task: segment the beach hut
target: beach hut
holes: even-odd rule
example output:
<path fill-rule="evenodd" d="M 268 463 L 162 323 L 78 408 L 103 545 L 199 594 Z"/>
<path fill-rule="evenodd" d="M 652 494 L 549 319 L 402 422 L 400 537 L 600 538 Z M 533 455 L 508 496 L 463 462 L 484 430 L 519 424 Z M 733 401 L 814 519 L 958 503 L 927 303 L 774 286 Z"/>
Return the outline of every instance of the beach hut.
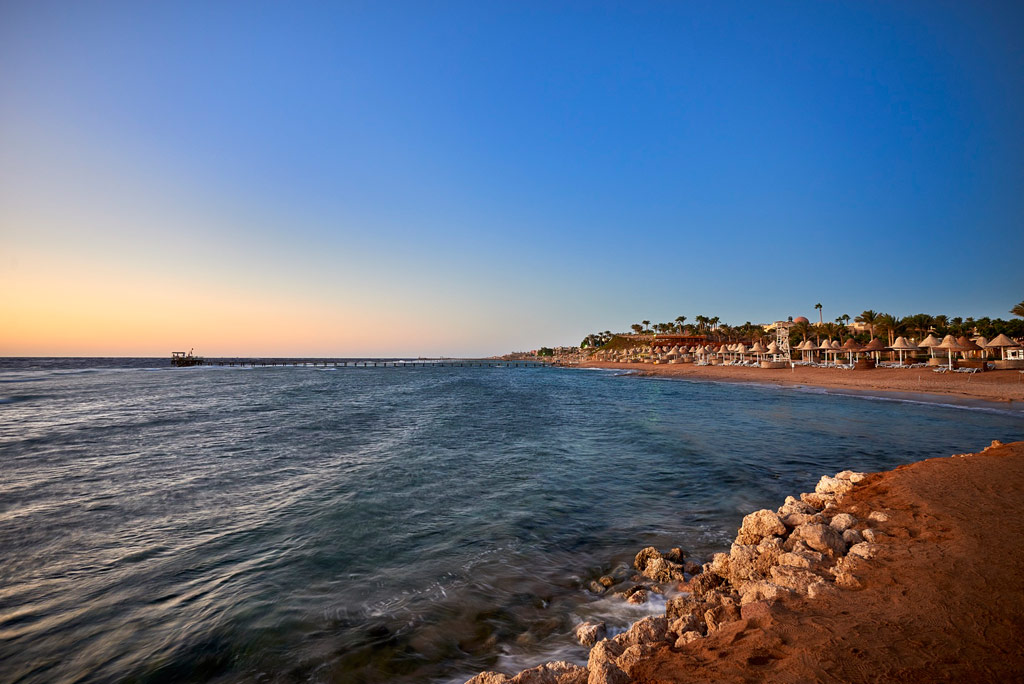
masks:
<path fill-rule="evenodd" d="M 982 353 L 983 357 L 987 359 L 989 352 L 987 348 L 988 344 L 987 338 L 983 336 L 978 336 L 973 338 L 972 337 L 972 341 L 980 347 L 982 348 Z"/>
<path fill-rule="evenodd" d="M 945 349 L 948 353 L 949 370 L 953 369 L 953 352 L 963 351 L 964 349 L 952 335 L 946 335 L 940 343 L 933 348 L 938 349 Z"/>
<path fill-rule="evenodd" d="M 912 343 L 908 342 L 903 336 L 898 336 L 890 348 L 899 352 L 899 364 L 903 366 L 903 355 L 905 351 L 911 351 L 916 350 L 919 348 Z"/>
<path fill-rule="evenodd" d="M 916 345 L 920 348 L 929 348 L 930 358 L 935 358 L 934 350 L 942 342 L 932 334 L 929 334 L 926 338 Z"/>
<path fill-rule="evenodd" d="M 1008 337 L 1004 334 L 1001 333 L 985 346 L 989 348 L 1000 348 L 1001 352 L 1001 360 L 1006 361 L 1006 349 L 1020 347 L 1021 345 Z"/>

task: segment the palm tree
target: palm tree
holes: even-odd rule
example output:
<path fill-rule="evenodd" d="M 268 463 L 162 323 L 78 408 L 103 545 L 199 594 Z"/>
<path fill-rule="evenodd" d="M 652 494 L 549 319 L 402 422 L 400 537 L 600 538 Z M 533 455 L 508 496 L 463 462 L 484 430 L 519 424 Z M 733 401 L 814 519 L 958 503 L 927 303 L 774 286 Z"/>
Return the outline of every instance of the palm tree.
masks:
<path fill-rule="evenodd" d="M 643 331 L 643 326 L 640 324 L 632 324 L 631 327 L 635 334 L 641 334 Z"/>
<path fill-rule="evenodd" d="M 883 313 L 876 317 L 874 325 L 881 332 L 886 332 L 888 335 L 888 339 L 890 347 L 894 343 L 894 339 L 898 331 L 902 326 L 901 322 L 892 315 Z"/>
<path fill-rule="evenodd" d="M 719 324 L 720 320 L 720 318 L 716 316 L 715 316 L 708 321 L 712 328 L 717 328 Z"/>
<path fill-rule="evenodd" d="M 678 316 L 675 320 L 678 325 L 678 331 L 683 334 L 684 331 L 684 324 L 687 319 L 687 316 Z"/>
<path fill-rule="evenodd" d="M 701 315 L 697 315 L 695 318 L 699 329 L 702 333 L 705 329 L 705 326 L 709 319 L 705 316 Z"/>
<path fill-rule="evenodd" d="M 874 338 L 874 326 L 875 322 L 878 317 L 878 313 L 872 310 L 865 310 L 855 318 L 855 322 L 867 324 L 869 328 L 870 336 Z"/>
<path fill-rule="evenodd" d="M 650 324 L 650 320 L 643 320 L 642 323 L 645 329 L 645 332 L 650 332 L 649 328 Z"/>
<path fill-rule="evenodd" d="M 1018 317 L 1024 318 L 1024 300 L 1014 306 L 1010 311 L 1011 315 Z"/>
<path fill-rule="evenodd" d="M 823 308 L 821 303 L 819 301 L 814 307 L 815 309 L 819 311 L 819 325 L 823 324 L 822 314 L 822 310 Z"/>

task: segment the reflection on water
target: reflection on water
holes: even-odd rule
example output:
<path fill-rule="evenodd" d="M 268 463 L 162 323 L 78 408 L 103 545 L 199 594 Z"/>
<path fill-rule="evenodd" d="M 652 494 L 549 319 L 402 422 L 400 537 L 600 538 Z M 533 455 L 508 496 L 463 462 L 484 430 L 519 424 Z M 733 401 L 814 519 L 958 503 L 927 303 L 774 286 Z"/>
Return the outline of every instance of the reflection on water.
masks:
<path fill-rule="evenodd" d="M 147 371 L 162 360 L 114 361 L 91 368 L 59 361 L 23 363 L 0 363 L 0 549 L 0 682 L 105 681 L 460 681 L 482 669 L 516 670 L 554 657 L 585 662 L 586 652 L 570 638 L 575 623 L 596 616 L 621 629 L 660 605 L 634 606 L 586 592 L 590 579 L 626 567 L 641 546 L 682 546 L 699 558 L 726 547 L 744 513 L 811 487 L 818 476 L 847 468 L 873 470 L 1024 437 L 1024 422 L 1016 415 L 742 386 L 665 381 L 558 369 L 418 369 L 206 368 Z"/>

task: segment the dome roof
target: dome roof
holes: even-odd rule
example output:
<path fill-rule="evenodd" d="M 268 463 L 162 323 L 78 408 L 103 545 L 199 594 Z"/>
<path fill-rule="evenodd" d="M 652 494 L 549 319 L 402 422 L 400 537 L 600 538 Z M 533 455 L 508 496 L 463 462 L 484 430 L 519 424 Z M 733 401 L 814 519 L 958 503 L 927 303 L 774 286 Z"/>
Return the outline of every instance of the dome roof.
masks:
<path fill-rule="evenodd" d="M 795 323 L 809 323 L 809 321 L 806 317 L 800 316 L 797 317 L 793 319 L 794 324 Z"/>

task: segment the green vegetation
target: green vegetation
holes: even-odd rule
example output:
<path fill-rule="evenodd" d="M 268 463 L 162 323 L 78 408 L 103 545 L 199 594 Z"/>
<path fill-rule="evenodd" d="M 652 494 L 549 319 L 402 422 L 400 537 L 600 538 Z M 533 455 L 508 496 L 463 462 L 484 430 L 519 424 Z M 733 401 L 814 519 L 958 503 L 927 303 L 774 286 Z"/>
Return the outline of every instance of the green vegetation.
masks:
<path fill-rule="evenodd" d="M 554 350 L 550 348 L 546 347 L 542 347 L 537 351 L 537 356 L 544 357 L 550 357 L 554 355 Z"/>

